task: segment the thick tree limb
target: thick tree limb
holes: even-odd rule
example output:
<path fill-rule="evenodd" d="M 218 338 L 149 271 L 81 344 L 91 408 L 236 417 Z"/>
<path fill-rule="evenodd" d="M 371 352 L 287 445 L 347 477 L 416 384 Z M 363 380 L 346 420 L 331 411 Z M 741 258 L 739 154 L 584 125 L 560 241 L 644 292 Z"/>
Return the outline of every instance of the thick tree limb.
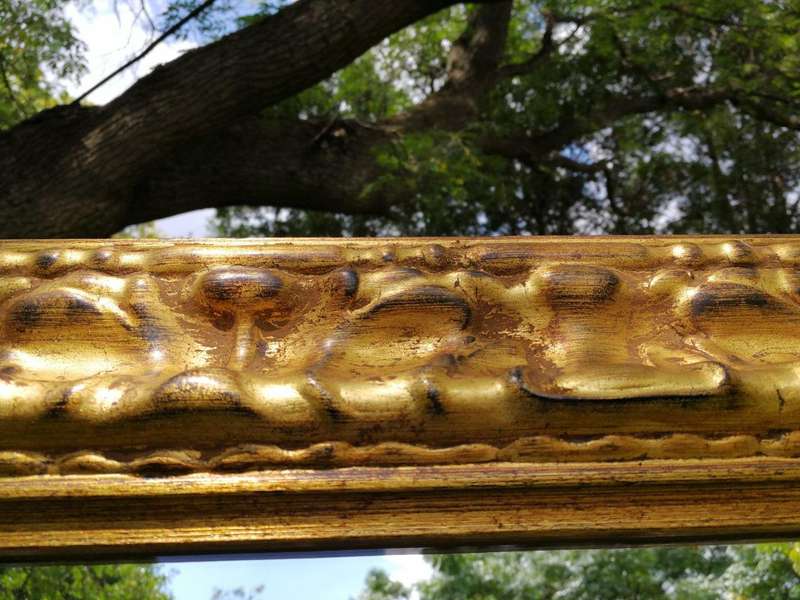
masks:
<path fill-rule="evenodd" d="M 392 134 L 378 128 L 365 127 L 353 121 L 339 119 L 323 123 L 303 121 L 271 121 L 256 117 L 249 117 L 223 131 L 175 149 L 165 157 L 164 166 L 137 187 L 133 203 L 132 222 L 143 222 L 190 210 L 248 203 L 317 210 L 333 210 L 346 213 L 384 214 L 389 207 L 385 197 L 362 197 L 363 188 L 381 172 L 373 152 L 378 146 L 391 142 Z"/>
<path fill-rule="evenodd" d="M 163 168 L 165 158 L 176 149 L 213 134 L 325 78 L 392 33 L 448 5 L 456 0 L 301 0 L 262 21 L 159 67 L 110 104 L 94 109 L 60 107 L 26 121 L 0 137 L 0 237 L 73 236 L 100 236 L 109 234 L 130 223 L 137 210 L 132 204 L 138 190 Z"/>
<path fill-rule="evenodd" d="M 162 154 L 164 164 L 137 185 L 131 198 L 130 222 L 142 222 L 194 209 L 246 203 L 318 210 L 333 210 L 353 214 L 385 214 L 390 206 L 399 206 L 405 199 L 401 188 L 390 195 L 391 190 L 381 189 L 379 193 L 364 194 L 365 187 L 383 172 L 375 155 L 402 134 L 396 122 L 387 127 L 365 126 L 353 120 L 335 119 L 331 121 L 272 120 L 256 117 L 248 117 L 225 129 Z M 552 132 L 481 139 L 478 144 L 483 152 L 518 160 L 527 165 L 546 164 L 588 174 L 601 172 L 605 165 L 579 162 L 558 154 L 565 145 L 602 128 L 623 116 L 667 108 L 664 98 L 617 98 L 610 99 L 607 106 L 598 109 L 592 120 L 566 123 Z M 724 101 L 725 94 L 698 92 L 695 98 L 686 90 L 676 90 L 667 96 L 687 106 L 698 107 Z M 408 132 L 414 119 L 402 126 L 402 132 Z"/>
<path fill-rule="evenodd" d="M 480 102 L 496 83 L 504 52 L 512 6 L 512 0 L 504 0 L 480 7 L 471 14 L 464 32 L 454 43 L 449 54 L 447 64 L 447 80 L 440 90 L 432 94 L 408 113 L 399 116 L 390 122 L 396 126 L 406 129 L 434 128 L 455 131 L 463 129 L 468 123 L 476 119 L 480 112 Z"/>
<path fill-rule="evenodd" d="M 453 45 L 448 58 L 448 81 L 444 88 L 460 88 L 471 87 L 484 88 L 493 82 L 498 67 L 503 57 L 513 2 L 508 0 L 495 4 L 480 7 L 470 15 L 466 29 Z"/>
<path fill-rule="evenodd" d="M 335 210 L 347 213 L 384 214 L 390 206 L 397 206 L 405 200 L 400 189 L 393 198 L 388 190 L 364 195 L 364 188 L 383 172 L 376 159 L 377 152 L 419 123 L 415 114 L 402 123 L 395 120 L 388 125 L 365 127 L 357 122 L 338 119 L 326 122 L 288 121 L 270 121 L 253 117 L 206 138 L 178 148 L 165 157 L 164 166 L 136 189 L 134 222 L 145 221 L 192 209 L 245 203 L 271 205 L 318 210 Z M 477 142 L 483 152 L 533 165 L 541 163 L 589 174 L 601 172 L 606 165 L 578 162 L 558 153 L 570 142 L 603 128 L 622 116 L 666 108 L 665 98 L 642 98 L 612 97 L 590 120 L 567 122 L 555 130 L 528 135 L 486 136 Z M 665 96 L 685 105 L 696 107 L 721 102 L 726 96 L 721 93 L 681 90 L 674 90 Z"/>
<path fill-rule="evenodd" d="M 481 104 L 499 79 L 511 73 L 502 63 L 511 10 L 510 0 L 485 4 L 471 13 L 468 24 L 449 55 L 446 84 L 408 113 L 370 126 L 338 119 L 323 123 L 258 118 L 261 110 L 325 78 L 389 34 L 456 0 L 301 0 L 276 15 L 155 70 L 112 103 L 102 107 L 67 106 L 47 111 L 0 135 L 0 237 L 103 237 L 131 224 L 200 208 L 246 203 L 353 213 L 381 214 L 403 200 L 403 189 L 364 193 L 381 172 L 375 152 L 406 132 L 431 128 L 459 131 L 481 117 Z M 553 130 L 484 137 L 477 141 L 481 151 L 530 164 L 545 163 L 589 174 L 604 168 L 571 160 L 559 154 L 564 147 L 626 116 L 664 110 L 704 110 L 728 101 L 760 118 L 774 122 L 778 118 L 745 101 L 735 90 L 657 87 L 642 96 L 608 95 L 587 115 L 565 115 Z M 510 69 L 527 68 L 553 51 L 552 22 L 548 22 L 541 50 L 527 61 Z"/>

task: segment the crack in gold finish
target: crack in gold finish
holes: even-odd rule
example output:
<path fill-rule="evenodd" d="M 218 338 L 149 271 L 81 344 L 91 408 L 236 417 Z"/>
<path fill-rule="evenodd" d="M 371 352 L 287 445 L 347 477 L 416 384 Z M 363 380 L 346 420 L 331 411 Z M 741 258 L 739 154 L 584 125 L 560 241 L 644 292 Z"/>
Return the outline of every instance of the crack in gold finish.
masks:
<path fill-rule="evenodd" d="M 800 273 L 800 240 L 779 237 L 713 238 L 564 238 L 236 241 L 37 241 L 0 243 L 0 474 L 182 472 L 255 469 L 278 466 L 340 467 L 353 465 L 592 461 L 759 456 L 800 457 Z"/>

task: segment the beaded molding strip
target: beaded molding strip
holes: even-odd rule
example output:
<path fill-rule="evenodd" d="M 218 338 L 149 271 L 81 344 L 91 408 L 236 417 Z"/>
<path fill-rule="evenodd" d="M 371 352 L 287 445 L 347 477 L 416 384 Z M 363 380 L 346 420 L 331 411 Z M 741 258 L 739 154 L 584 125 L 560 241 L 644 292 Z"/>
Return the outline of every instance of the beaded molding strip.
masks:
<path fill-rule="evenodd" d="M 795 458 L 800 456 L 800 432 L 796 431 L 776 437 L 761 439 L 751 435 L 733 435 L 716 439 L 692 434 L 674 434 L 657 438 L 610 435 L 586 441 L 574 441 L 543 436 L 523 438 L 500 449 L 486 444 L 469 444 L 440 448 L 392 442 L 363 446 L 354 446 L 345 442 L 319 443 L 300 449 L 287 449 L 272 445 L 249 444 L 227 449 L 217 454 L 209 454 L 194 450 L 167 450 L 150 452 L 124 459 L 110 457 L 98 452 L 85 451 L 54 457 L 32 452 L 0 451 L 0 475 L 13 476 L 39 475 L 124 474 L 163 476 L 205 472 L 234 473 L 270 468 L 303 467 L 331 468 L 335 467 L 504 463 L 557 463 L 658 460 L 671 459 L 700 459 L 764 457 Z"/>

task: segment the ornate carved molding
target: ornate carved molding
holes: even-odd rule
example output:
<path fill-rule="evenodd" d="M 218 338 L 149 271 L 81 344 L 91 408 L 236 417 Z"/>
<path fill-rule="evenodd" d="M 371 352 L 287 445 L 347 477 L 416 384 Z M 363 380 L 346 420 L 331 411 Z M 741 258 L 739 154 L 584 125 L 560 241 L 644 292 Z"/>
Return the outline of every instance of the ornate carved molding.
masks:
<path fill-rule="evenodd" d="M 109 477 L 154 486 L 204 477 L 225 483 L 248 473 L 266 485 L 288 469 L 298 474 L 294 481 L 327 481 L 331 493 L 346 474 L 381 474 L 357 493 L 380 493 L 410 469 L 432 469 L 437 478 L 472 472 L 479 485 L 505 491 L 508 481 L 493 475 L 513 467 L 529 479 L 543 468 L 563 470 L 562 486 L 604 463 L 616 465 L 606 490 L 629 475 L 656 486 L 653 474 L 698 460 L 707 468 L 707 485 L 747 461 L 750 485 L 774 486 L 774 472 L 800 464 L 800 243 L 799 237 L 704 238 L 609 238 L 332 240 L 80 241 L 0 242 L 0 501 L 8 509 L 23 496 L 41 502 L 60 480 L 96 497 Z M 770 535 L 800 532 L 800 518 L 769 528 Z M 25 545 L 2 544 L 4 523 L 0 506 L 0 550 L 23 552 Z M 453 494 L 473 502 L 467 482 Z M 530 526 L 519 539 L 541 540 Z M 421 504 L 432 497 L 411 485 Z"/>

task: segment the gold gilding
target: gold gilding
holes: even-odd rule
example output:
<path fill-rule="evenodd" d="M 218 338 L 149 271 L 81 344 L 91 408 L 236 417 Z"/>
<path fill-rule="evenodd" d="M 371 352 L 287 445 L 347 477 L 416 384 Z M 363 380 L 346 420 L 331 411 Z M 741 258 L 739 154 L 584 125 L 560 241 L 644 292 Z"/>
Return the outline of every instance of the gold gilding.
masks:
<path fill-rule="evenodd" d="M 76 468 L 128 473 L 156 452 L 170 452 L 169 465 L 187 458 L 190 470 L 258 467 L 271 464 L 332 466 L 500 461 L 544 462 L 800 455 L 795 431 L 800 429 L 800 239 L 758 238 L 597 238 L 230 241 L 50 241 L 0 243 L 0 446 L 10 473 Z"/>

